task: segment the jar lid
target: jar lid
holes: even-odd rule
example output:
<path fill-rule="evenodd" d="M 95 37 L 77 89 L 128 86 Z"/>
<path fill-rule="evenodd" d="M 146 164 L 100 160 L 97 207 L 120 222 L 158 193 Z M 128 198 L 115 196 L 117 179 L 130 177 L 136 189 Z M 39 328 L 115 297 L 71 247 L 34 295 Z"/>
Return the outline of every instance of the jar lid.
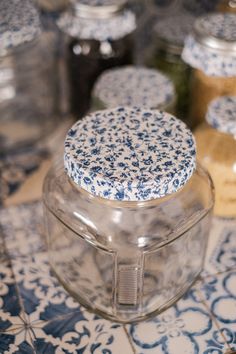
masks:
<path fill-rule="evenodd" d="M 183 60 L 192 66 L 203 71 L 208 75 L 213 76 L 236 76 L 236 15 L 234 14 L 224 13 L 226 14 L 211 14 L 203 16 L 196 20 L 193 32 L 186 40 L 184 50 L 182 56 Z"/>
<path fill-rule="evenodd" d="M 92 18 L 105 18 L 110 17 L 115 14 L 116 14 L 122 10 L 123 10 L 127 2 L 126 0 L 76 0 L 72 0 L 73 5 L 75 10 L 79 17 Z"/>
<path fill-rule="evenodd" d="M 236 137 L 236 96 L 224 96 L 216 99 L 211 102 L 208 108 L 208 111 L 206 117 L 207 122 L 214 128 L 224 133 L 230 134 Z"/>
<path fill-rule="evenodd" d="M 162 46 L 166 46 L 171 52 L 176 52 L 176 54 L 181 54 L 184 45 L 184 41 L 187 35 L 191 32 L 195 18 L 192 14 L 177 14 L 166 16 L 163 18 L 158 20 L 154 27 L 154 30 L 156 37 L 160 43 L 157 43 Z"/>
<path fill-rule="evenodd" d="M 81 39 L 90 40 L 90 39 L 99 41 L 116 40 L 121 38 L 133 32 L 136 28 L 136 20 L 135 16 L 133 12 L 128 10 L 123 11 L 123 12 L 111 17 L 107 18 L 88 18 L 75 16 L 75 14 L 71 12 L 64 13 L 59 19 L 57 23 L 60 29 L 72 37 Z"/>
<path fill-rule="evenodd" d="M 157 108 L 161 108 L 173 102 L 175 97 L 174 85 L 168 77 L 156 70 L 143 67 L 126 66 L 119 68 L 111 69 L 106 71 L 100 76 L 95 85 L 93 92 L 93 97 L 99 100 L 105 107 L 103 108 L 110 108 L 118 106 L 135 106 L 146 107 L 152 109 Z"/>
<path fill-rule="evenodd" d="M 39 15 L 36 9 L 33 5 L 31 1 L 25 0 L 9 0 L 5 1 L 0 1 L 0 15 L 1 19 L 0 28 L 0 56 L 5 56 L 9 50 L 14 48 L 20 45 L 31 41 L 39 35 L 41 31 Z"/>
<path fill-rule="evenodd" d="M 156 110 L 147 110 L 134 107 L 117 107 L 113 109 L 94 112 L 75 124 L 68 132 L 65 142 L 65 151 L 64 160 L 65 170 L 74 183 L 93 195 L 112 200 L 129 201 L 141 201 L 159 198 L 178 191 L 189 179 L 195 169 L 196 151 L 193 135 L 184 123 L 168 113 Z"/>

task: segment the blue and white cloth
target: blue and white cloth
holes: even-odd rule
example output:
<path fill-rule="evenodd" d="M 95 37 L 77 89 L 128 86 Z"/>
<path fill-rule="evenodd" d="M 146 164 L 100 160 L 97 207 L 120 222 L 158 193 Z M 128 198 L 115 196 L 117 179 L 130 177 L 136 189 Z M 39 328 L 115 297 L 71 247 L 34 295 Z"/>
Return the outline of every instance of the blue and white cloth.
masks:
<path fill-rule="evenodd" d="M 195 170 L 196 158 L 195 142 L 192 134 L 185 124 L 173 116 L 165 112 L 134 107 L 117 107 L 113 109 L 94 112 L 75 124 L 68 132 L 65 142 L 64 164 L 68 175 L 77 185 L 96 196 L 112 200 L 136 201 L 141 200 L 149 200 L 159 198 L 175 192 L 181 188 L 190 178 Z"/>

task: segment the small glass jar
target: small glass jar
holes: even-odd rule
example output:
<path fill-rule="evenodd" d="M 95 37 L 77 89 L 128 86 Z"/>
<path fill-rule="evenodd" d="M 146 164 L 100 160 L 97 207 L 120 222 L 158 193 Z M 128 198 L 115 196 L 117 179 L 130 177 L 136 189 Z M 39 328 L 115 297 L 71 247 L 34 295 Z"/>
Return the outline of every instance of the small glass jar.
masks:
<path fill-rule="evenodd" d="M 0 39 L 0 150 L 2 154 L 29 145 L 34 144 L 39 140 L 43 138 L 54 129 L 56 119 L 55 115 L 56 103 L 56 80 L 55 63 L 53 53 L 50 53 L 48 46 L 48 39 L 41 34 L 40 23 L 38 13 L 31 3 L 27 0 L 19 1 L 10 0 L 6 2 L 0 2 L 0 14 L 6 20 L 1 28 Z"/>
<path fill-rule="evenodd" d="M 203 16 L 196 20 L 192 34 L 186 40 L 185 47 L 182 56 L 187 63 L 193 67 L 191 83 L 191 97 L 190 114 L 195 126 L 205 120 L 208 105 L 213 99 L 219 96 L 230 95 L 236 95 L 236 34 L 235 29 L 236 19 L 236 15 L 232 14 L 224 14 L 215 13 Z"/>
<path fill-rule="evenodd" d="M 191 127 L 191 123 L 188 116 L 189 88 L 190 67 L 182 60 L 181 55 L 183 48 L 185 38 L 190 31 L 194 20 L 193 16 L 189 14 L 176 14 L 158 20 L 154 28 L 154 37 L 155 47 L 152 56 L 147 62 L 148 66 L 154 67 L 161 71 L 170 77 L 170 78 L 174 83 L 177 96 L 177 100 L 176 111 L 177 115 Z"/>
<path fill-rule="evenodd" d="M 95 110 L 111 108 L 119 106 L 136 106 L 153 109 L 158 109 L 173 113 L 175 112 L 175 107 L 176 99 L 174 86 L 171 80 L 167 76 L 156 70 L 138 66 L 123 66 L 125 67 L 111 69 L 104 72 L 98 79 L 94 87 L 92 97 L 92 109 Z"/>
<path fill-rule="evenodd" d="M 133 60 L 133 33 L 136 27 L 135 15 L 129 10 L 125 10 L 125 0 L 121 0 L 117 2 L 110 0 L 91 3 L 91 1 L 85 0 L 81 2 L 75 1 L 71 9 L 61 16 L 57 23 L 60 29 L 65 35 L 65 42 L 67 63 L 71 90 L 71 111 L 77 118 L 81 118 L 89 109 L 92 88 L 97 78 L 103 71 L 112 67 L 131 64 Z"/>
<path fill-rule="evenodd" d="M 195 144 L 192 134 L 183 123 L 170 114 L 160 111 L 129 107 L 117 107 L 111 110 L 99 111 L 92 113 L 77 123 L 69 130 L 65 142 L 64 166 L 56 165 L 45 179 L 43 196 L 47 239 L 50 264 L 60 280 L 67 290 L 84 305 L 106 318 L 124 323 L 143 319 L 154 313 L 158 313 L 165 309 L 178 299 L 192 284 L 202 270 L 206 248 L 213 204 L 213 191 L 210 177 L 195 161 Z"/>
<path fill-rule="evenodd" d="M 214 183 L 216 192 L 216 200 L 214 209 L 214 213 L 218 216 L 231 217 L 236 217 L 236 96 L 225 96 L 214 100 L 210 103 L 206 117 L 207 123 L 203 123 L 196 131 L 195 133 L 198 149 L 198 157 L 201 164 L 207 168 L 210 173 Z"/>

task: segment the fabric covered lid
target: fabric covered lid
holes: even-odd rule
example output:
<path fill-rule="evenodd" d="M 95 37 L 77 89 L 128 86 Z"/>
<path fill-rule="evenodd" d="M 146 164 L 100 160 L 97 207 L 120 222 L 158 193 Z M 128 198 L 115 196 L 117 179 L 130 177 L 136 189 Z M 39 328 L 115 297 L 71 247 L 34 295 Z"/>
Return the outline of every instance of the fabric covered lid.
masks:
<path fill-rule="evenodd" d="M 9 50 L 14 48 L 20 45 L 31 41 L 39 35 L 41 31 L 40 21 L 38 12 L 30 0 L 2 0 L 0 3 L 0 15 L 1 19 L 0 26 L 0 56 L 5 56 Z"/>
<path fill-rule="evenodd" d="M 65 169 L 69 177 L 80 187 L 93 195 L 112 200 L 129 201 L 141 201 L 159 198 L 178 191 L 189 179 L 195 169 L 196 159 L 195 141 L 191 132 L 182 121 L 167 113 L 156 110 L 147 110 L 134 107 L 117 107 L 113 109 L 94 112 L 72 126 L 67 135 L 65 142 L 65 150 L 64 161 Z"/>
<path fill-rule="evenodd" d="M 95 85 L 93 92 L 93 97 L 99 100 L 104 107 L 105 108 L 110 108 L 118 106 L 137 106 L 151 108 L 162 108 L 173 102 L 175 98 L 175 93 L 174 86 L 171 80 L 159 71 L 142 67 L 126 66 L 123 67 L 107 70 L 100 76 Z"/>
<path fill-rule="evenodd" d="M 126 10 L 113 16 L 107 18 L 93 17 L 89 18 L 82 16 L 80 17 L 72 12 L 67 12 L 62 15 L 57 22 L 58 26 L 62 31 L 75 38 L 84 39 L 91 39 L 100 41 L 115 40 L 119 39 L 133 32 L 136 28 L 136 19 L 133 11 Z"/>
<path fill-rule="evenodd" d="M 216 99 L 211 102 L 208 108 L 208 111 L 206 117 L 207 122 L 213 127 L 218 130 L 224 133 L 230 134 L 236 137 L 236 96 L 224 96 Z"/>
<path fill-rule="evenodd" d="M 185 46 L 182 55 L 183 60 L 185 61 L 193 67 L 201 70 L 210 76 L 236 76 L 236 14 L 230 14 L 228 13 L 222 14 L 216 13 L 218 14 L 211 14 L 203 16 L 195 21 L 193 33 L 186 38 Z"/>

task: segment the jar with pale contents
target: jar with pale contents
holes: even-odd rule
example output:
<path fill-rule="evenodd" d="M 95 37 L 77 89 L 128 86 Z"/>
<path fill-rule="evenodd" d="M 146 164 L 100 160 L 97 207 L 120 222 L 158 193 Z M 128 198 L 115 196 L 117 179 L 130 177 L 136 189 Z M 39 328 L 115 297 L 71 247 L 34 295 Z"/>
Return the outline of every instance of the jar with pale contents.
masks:
<path fill-rule="evenodd" d="M 28 0 L 10 0 L 8 1 L 0 1 L 0 16 L 5 19 L 0 27 L 0 152 L 5 153 L 34 144 L 43 139 L 55 128 L 56 120 L 57 75 L 56 70 L 56 58 L 50 46 L 52 38 L 44 35 L 41 30 L 39 15 L 33 4 Z"/>
<path fill-rule="evenodd" d="M 81 118 L 90 108 L 91 91 L 98 76 L 105 70 L 117 66 L 132 64 L 133 60 L 133 34 L 136 27 L 136 21 L 134 13 L 126 7 L 126 0 L 121 0 L 117 1 L 113 0 L 91 1 L 87 0 L 79 1 L 74 0 L 70 9 L 61 16 L 57 22 L 60 29 L 63 34 L 65 55 L 70 86 L 70 104 L 72 113 L 78 118 Z"/>
<path fill-rule="evenodd" d="M 224 14 L 214 13 L 201 17 L 196 20 L 192 34 L 186 40 L 182 56 L 187 63 L 193 67 L 191 87 L 190 114 L 195 126 L 201 122 L 204 121 L 208 105 L 213 99 L 219 96 L 230 95 L 236 95 L 236 14 Z"/>
<path fill-rule="evenodd" d="M 95 312 L 109 319 L 125 323 L 144 319 L 155 313 L 159 313 L 175 302 L 194 282 L 202 270 L 208 237 L 214 199 L 212 183 L 208 174 L 196 161 L 196 153 L 195 142 L 192 134 L 183 122 L 163 111 L 121 106 L 116 108 L 93 112 L 78 122 L 69 130 L 65 141 L 64 164 L 55 166 L 48 175 L 44 184 L 43 198 L 45 211 L 45 222 L 50 263 L 61 282 L 70 293 L 83 304 Z"/>
<path fill-rule="evenodd" d="M 161 73 L 160 71 L 139 66 L 126 66 L 122 67 L 111 69 L 104 72 L 98 79 L 94 87 L 92 97 L 92 109 L 95 110 L 111 108 L 118 106 L 137 106 L 154 109 L 158 109 L 174 113 L 175 111 L 176 98 L 174 86 L 171 80 L 166 75 Z"/>
<path fill-rule="evenodd" d="M 230 217 L 236 217 L 236 96 L 227 96 L 218 98 L 211 102 L 206 117 L 207 123 L 203 123 L 196 131 L 195 133 L 198 149 L 198 156 L 199 160 L 204 167 L 208 169 L 214 182 L 216 194 L 214 213 L 219 216 Z"/>

